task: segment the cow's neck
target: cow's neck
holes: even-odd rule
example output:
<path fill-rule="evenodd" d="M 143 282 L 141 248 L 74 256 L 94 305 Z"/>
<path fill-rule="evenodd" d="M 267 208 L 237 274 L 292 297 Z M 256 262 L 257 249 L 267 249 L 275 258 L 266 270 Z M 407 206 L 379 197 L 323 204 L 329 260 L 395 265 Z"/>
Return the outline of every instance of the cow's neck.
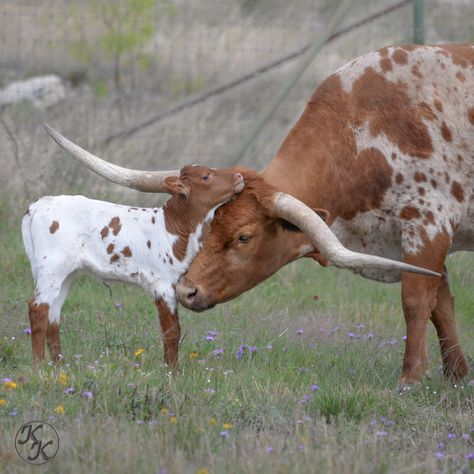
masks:
<path fill-rule="evenodd" d="M 166 230 L 171 234 L 179 236 L 173 246 L 173 251 L 176 257 L 182 262 L 187 256 L 188 244 L 189 236 L 197 230 L 201 233 L 207 229 L 207 221 L 212 218 L 213 209 L 202 208 L 184 197 L 180 195 L 174 195 L 167 201 L 163 207 Z M 197 236 L 198 240 L 202 236 Z"/>

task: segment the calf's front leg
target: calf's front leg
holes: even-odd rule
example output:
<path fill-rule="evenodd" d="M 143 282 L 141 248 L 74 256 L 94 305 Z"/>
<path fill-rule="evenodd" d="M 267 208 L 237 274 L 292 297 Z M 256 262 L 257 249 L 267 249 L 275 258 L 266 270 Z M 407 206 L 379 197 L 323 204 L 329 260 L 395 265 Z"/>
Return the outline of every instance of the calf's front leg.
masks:
<path fill-rule="evenodd" d="M 180 337 L 180 328 L 177 310 L 177 304 L 174 305 L 174 309 L 171 309 L 167 303 L 161 298 L 156 298 L 155 303 L 158 310 L 159 317 L 164 346 L 164 361 L 174 372 L 178 367 L 178 352 Z"/>

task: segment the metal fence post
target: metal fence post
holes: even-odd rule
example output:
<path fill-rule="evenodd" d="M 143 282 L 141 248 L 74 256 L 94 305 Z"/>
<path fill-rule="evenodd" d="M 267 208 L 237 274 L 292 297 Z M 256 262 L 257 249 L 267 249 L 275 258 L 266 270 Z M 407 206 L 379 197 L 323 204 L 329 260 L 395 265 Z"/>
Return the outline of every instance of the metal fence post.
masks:
<path fill-rule="evenodd" d="M 413 0 L 414 12 L 414 44 L 424 44 L 424 0 Z"/>

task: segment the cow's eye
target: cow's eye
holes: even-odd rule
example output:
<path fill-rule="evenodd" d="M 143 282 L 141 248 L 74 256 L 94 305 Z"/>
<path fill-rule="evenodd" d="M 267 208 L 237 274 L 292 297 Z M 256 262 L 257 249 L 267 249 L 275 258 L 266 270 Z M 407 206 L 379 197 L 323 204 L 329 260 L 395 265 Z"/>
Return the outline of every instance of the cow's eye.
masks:
<path fill-rule="evenodd" d="M 244 235 L 240 235 L 238 239 L 240 243 L 247 243 L 251 240 L 252 236 L 247 234 L 242 234 Z"/>
<path fill-rule="evenodd" d="M 202 176 L 202 180 L 207 181 L 209 180 L 210 176 L 209 174 L 206 174 Z"/>

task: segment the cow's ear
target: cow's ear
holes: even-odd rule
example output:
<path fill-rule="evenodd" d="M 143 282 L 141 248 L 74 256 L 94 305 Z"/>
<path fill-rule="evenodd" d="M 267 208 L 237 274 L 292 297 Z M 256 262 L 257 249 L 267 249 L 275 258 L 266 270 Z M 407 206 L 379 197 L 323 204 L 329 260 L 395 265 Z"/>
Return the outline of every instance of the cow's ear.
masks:
<path fill-rule="evenodd" d="M 187 184 L 183 182 L 183 180 L 178 177 L 174 176 L 169 177 L 165 178 L 165 183 L 168 189 L 171 194 L 179 194 L 188 197 L 189 193 L 189 186 L 185 185 Z"/>
<path fill-rule="evenodd" d="M 330 215 L 329 211 L 319 208 L 312 208 L 312 210 L 320 216 L 323 221 L 327 223 L 329 219 Z"/>

